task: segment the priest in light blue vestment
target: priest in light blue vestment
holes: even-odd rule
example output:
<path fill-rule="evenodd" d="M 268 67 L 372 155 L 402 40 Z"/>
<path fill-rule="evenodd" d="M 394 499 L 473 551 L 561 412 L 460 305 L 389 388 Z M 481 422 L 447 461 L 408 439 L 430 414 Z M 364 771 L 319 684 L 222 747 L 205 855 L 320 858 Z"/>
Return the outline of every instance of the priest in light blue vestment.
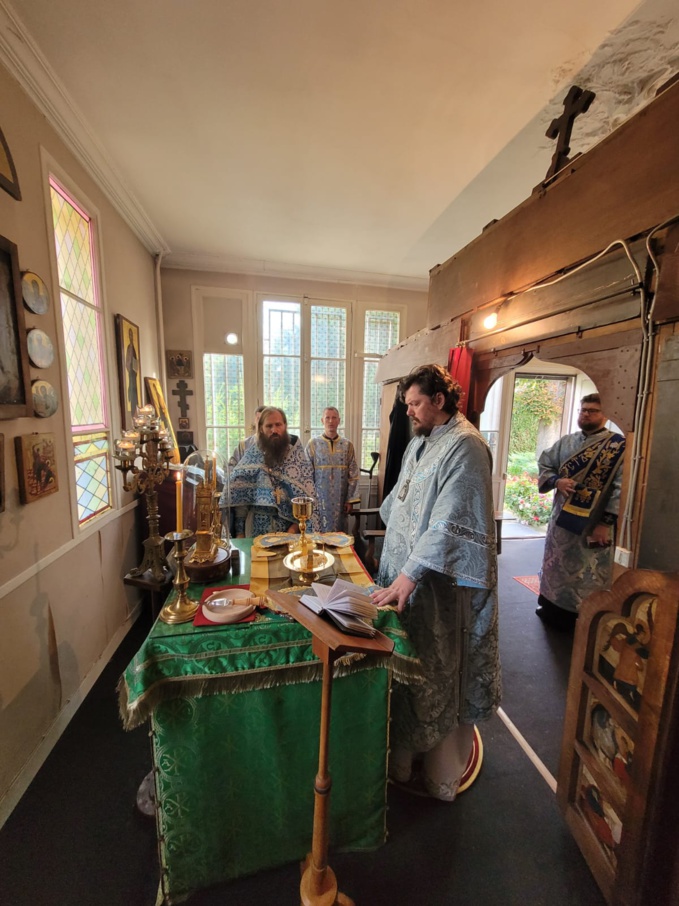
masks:
<path fill-rule="evenodd" d="M 387 527 L 377 582 L 385 588 L 372 594 L 376 605 L 395 604 L 421 661 L 424 678 L 422 685 L 396 685 L 392 698 L 390 778 L 411 791 L 452 802 L 471 751 L 475 723 L 489 719 L 500 704 L 501 690 L 498 638 L 496 531 L 492 495 L 490 449 L 480 434 L 457 409 L 460 388 L 440 365 L 419 367 L 400 382 L 399 390 L 416 434 L 406 449 L 398 482 L 382 505 L 381 516 Z M 418 755 L 423 755 L 419 774 L 414 767 Z"/>
<path fill-rule="evenodd" d="M 299 528 L 292 511 L 292 498 L 300 496 L 315 497 L 312 468 L 301 442 L 287 433 L 287 418 L 282 410 L 270 406 L 262 411 L 258 425 L 257 442 L 249 446 L 238 463 L 230 472 L 230 481 L 219 502 L 223 509 L 229 505 L 234 513 L 234 529 L 237 537 L 251 537 L 274 532 L 298 532 Z M 317 518 L 315 513 L 307 524 L 311 531 L 317 531 Z"/>

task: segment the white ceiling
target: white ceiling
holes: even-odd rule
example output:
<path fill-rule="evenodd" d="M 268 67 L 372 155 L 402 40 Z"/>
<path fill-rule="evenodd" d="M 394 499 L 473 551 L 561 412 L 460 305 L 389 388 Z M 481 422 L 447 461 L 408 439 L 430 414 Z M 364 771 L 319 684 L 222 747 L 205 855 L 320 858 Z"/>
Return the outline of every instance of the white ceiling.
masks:
<path fill-rule="evenodd" d="M 0 1 L 0 50 L 9 66 L 88 165 L 152 251 L 164 250 L 170 266 L 308 275 L 426 287 L 428 270 L 473 239 L 490 219 L 499 218 L 524 199 L 545 176 L 553 150 L 544 133 L 569 86 L 574 82 L 597 92 L 597 99 L 573 131 L 572 152 L 585 150 L 646 101 L 679 67 L 679 32 L 675 0 L 572 0 L 567 4 L 538 0 L 467 2 L 455 0 L 33 0 Z"/>

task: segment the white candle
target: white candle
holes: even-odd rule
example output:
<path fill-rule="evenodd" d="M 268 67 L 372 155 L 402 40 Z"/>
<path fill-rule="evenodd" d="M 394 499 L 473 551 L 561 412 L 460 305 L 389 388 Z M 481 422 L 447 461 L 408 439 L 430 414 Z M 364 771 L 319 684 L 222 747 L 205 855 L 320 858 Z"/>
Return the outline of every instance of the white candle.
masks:
<path fill-rule="evenodd" d="M 183 482 L 181 473 L 179 473 L 177 482 L 176 483 L 176 528 L 177 532 L 182 532 L 183 528 Z"/>

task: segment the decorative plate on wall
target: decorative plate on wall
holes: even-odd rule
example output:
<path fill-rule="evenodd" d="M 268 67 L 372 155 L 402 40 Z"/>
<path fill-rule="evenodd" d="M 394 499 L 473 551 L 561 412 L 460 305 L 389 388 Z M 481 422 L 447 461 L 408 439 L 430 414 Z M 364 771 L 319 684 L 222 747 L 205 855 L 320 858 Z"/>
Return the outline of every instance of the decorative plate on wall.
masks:
<path fill-rule="evenodd" d="M 32 393 L 34 412 L 36 416 L 45 418 L 54 414 L 58 408 L 58 401 L 56 392 L 54 388 L 49 382 L 42 380 L 37 380 L 32 382 Z"/>
<path fill-rule="evenodd" d="M 36 314 L 45 314 L 48 310 L 50 306 L 50 296 L 46 285 L 40 276 L 30 271 L 26 271 L 21 274 L 22 280 L 22 295 L 25 306 L 31 311 Z"/>
<path fill-rule="evenodd" d="M 45 368 L 50 366 L 54 359 L 54 350 L 52 342 L 48 335 L 43 331 L 34 327 L 27 333 L 27 343 L 30 362 L 36 367 Z"/>

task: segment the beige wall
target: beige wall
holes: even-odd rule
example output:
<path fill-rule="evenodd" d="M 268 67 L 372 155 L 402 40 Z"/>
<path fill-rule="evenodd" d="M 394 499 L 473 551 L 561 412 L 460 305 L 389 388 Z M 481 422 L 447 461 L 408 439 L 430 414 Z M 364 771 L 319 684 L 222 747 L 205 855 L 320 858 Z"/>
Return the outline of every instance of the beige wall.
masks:
<path fill-rule="evenodd" d="M 56 350 L 55 362 L 49 369 L 31 369 L 31 380 L 40 377 L 48 380 L 57 388 L 61 409 L 49 419 L 25 418 L 0 421 L 0 431 L 5 437 L 4 465 L 7 507 L 0 515 L 0 824 L 7 814 L 125 631 L 138 602 L 138 592 L 123 586 L 121 578 L 138 560 L 133 497 L 122 492 L 117 472 L 113 511 L 82 533 L 73 524 L 74 491 L 64 415 L 68 407 L 63 363 L 58 344 L 57 295 L 53 282 L 42 160 L 45 153 L 98 212 L 102 255 L 102 283 L 113 432 L 121 428 L 115 353 L 114 313 L 123 313 L 140 327 L 141 359 L 144 376 L 157 373 L 153 259 L 6 70 L 0 68 L 0 94 L 1 126 L 15 162 L 22 194 L 21 202 L 0 190 L 0 234 L 17 244 L 20 268 L 37 272 L 49 286 L 53 302 L 49 313 L 38 317 L 25 309 L 26 327 L 38 326 L 50 335 Z M 20 505 L 13 437 L 38 431 L 56 434 L 59 492 L 25 506 Z"/>
<path fill-rule="evenodd" d="M 370 307 L 404 306 L 406 314 L 402 332 L 404 337 L 423 328 L 426 322 L 427 293 L 393 288 L 264 276 L 171 269 L 161 269 L 165 345 L 167 349 L 197 349 L 192 327 L 192 287 L 210 287 L 232 290 L 236 296 L 246 293 L 254 310 L 258 293 L 265 293 L 351 303 L 354 318 L 360 318 L 363 310 Z M 239 299 L 232 301 L 226 292 L 221 300 L 225 314 L 219 324 L 215 314 L 215 305 L 209 304 L 203 332 L 211 337 L 211 348 L 205 351 L 243 354 L 246 362 L 255 362 L 258 356 L 254 311 L 247 312 L 241 318 Z M 191 427 L 196 433 L 195 441 L 200 446 L 199 406 L 194 402 L 199 391 L 198 380 L 186 381 L 195 394 L 189 402 Z M 355 404 L 344 420 L 344 431 L 349 436 L 355 435 L 360 423 Z M 222 342 L 226 331 L 235 331 L 243 337 L 243 346 L 228 347 Z M 168 392 L 170 396 L 169 411 L 176 430 L 179 411 L 175 400 L 171 395 L 171 387 L 177 383 L 169 380 Z M 250 401 L 253 409 L 261 401 L 252 392 Z"/>

